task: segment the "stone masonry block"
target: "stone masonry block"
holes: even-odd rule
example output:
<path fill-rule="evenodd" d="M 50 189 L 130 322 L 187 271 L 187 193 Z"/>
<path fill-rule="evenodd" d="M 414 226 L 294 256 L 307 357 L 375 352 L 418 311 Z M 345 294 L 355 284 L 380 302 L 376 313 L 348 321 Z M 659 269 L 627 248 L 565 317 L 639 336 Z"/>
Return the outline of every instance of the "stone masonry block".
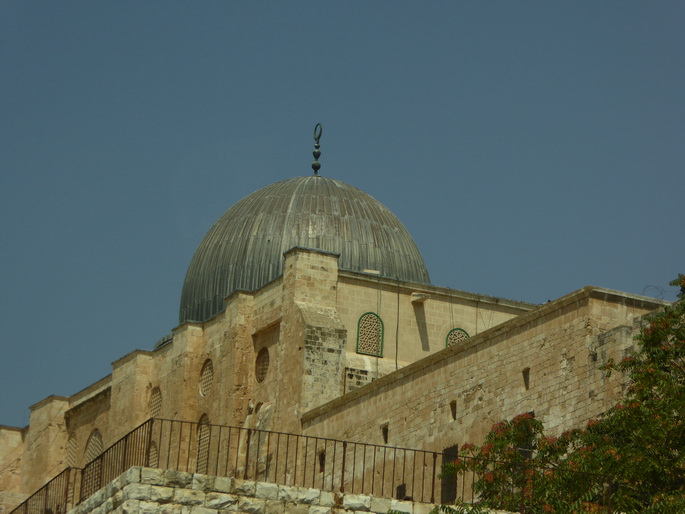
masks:
<path fill-rule="evenodd" d="M 370 511 L 370 506 L 371 496 L 365 495 L 345 494 L 343 498 L 343 507 L 348 510 L 363 511 Z"/>
<path fill-rule="evenodd" d="M 313 505 L 309 507 L 309 509 L 308 514 L 331 514 L 332 510 L 331 507 L 321 506 L 317 506 Z"/>
<path fill-rule="evenodd" d="M 245 513 L 252 514 L 264 514 L 265 508 L 265 500 L 254 498 L 248 498 L 244 497 L 239 500 L 238 505 L 238 510 Z"/>
<path fill-rule="evenodd" d="M 129 499 L 124 502 L 121 506 L 114 511 L 115 514 L 139 514 L 139 507 L 140 501 L 136 500 Z"/>
<path fill-rule="evenodd" d="M 265 505 L 265 514 L 285 514 L 285 502 L 278 500 L 266 500 Z"/>
<path fill-rule="evenodd" d="M 255 482 L 246 480 L 239 479 L 235 479 L 233 485 L 232 493 L 242 496 L 246 496 L 253 497 L 255 494 L 255 488 L 256 490 Z"/>
<path fill-rule="evenodd" d="M 392 510 L 408 514 L 413 514 L 413 502 L 397 500 L 391 500 L 391 508 Z"/>
<path fill-rule="evenodd" d="M 278 499 L 282 500 L 286 502 L 296 502 L 298 497 L 298 487 L 292 486 L 279 486 L 279 492 Z"/>
<path fill-rule="evenodd" d="M 300 504 L 294 503 L 285 503 L 284 514 L 308 514 L 309 510 L 309 505 Z"/>
<path fill-rule="evenodd" d="M 217 514 L 220 512 L 217 510 L 208 508 L 200 506 L 195 506 L 190 508 L 190 514 Z"/>
<path fill-rule="evenodd" d="M 144 500 L 145 501 L 150 499 L 151 490 L 151 486 L 137 483 L 133 483 L 125 486 L 123 489 L 124 494 L 126 499 Z"/>
<path fill-rule="evenodd" d="M 179 488 L 174 490 L 174 495 L 173 502 L 183 505 L 203 505 L 205 500 L 205 494 L 201 491 L 186 489 L 181 489 Z"/>
<path fill-rule="evenodd" d="M 431 514 L 434 510 L 436 506 L 432 504 L 426 503 L 415 502 L 413 509 L 413 514 Z"/>
<path fill-rule="evenodd" d="M 209 508 L 216 509 L 227 509 L 238 502 L 239 498 L 238 496 L 223 493 L 211 492 L 206 494 L 205 499 L 205 506 Z"/>
<path fill-rule="evenodd" d="M 311 504 L 318 503 L 320 496 L 321 492 L 319 489 L 305 488 L 298 488 L 298 502 L 305 504 Z"/>
<path fill-rule="evenodd" d="M 232 492 L 234 479 L 230 477 L 216 477 L 214 481 L 214 491 L 227 493 Z"/>
<path fill-rule="evenodd" d="M 137 512 L 140 514 L 159 514 L 162 509 L 160 505 L 154 502 L 148 501 L 140 501 L 138 507 L 139 510 Z"/>
<path fill-rule="evenodd" d="M 201 474 L 194 474 L 192 480 L 192 489 L 206 492 L 213 490 L 214 482 L 214 477 Z"/>
<path fill-rule="evenodd" d="M 162 470 L 153 468 L 142 468 L 140 471 L 140 481 L 142 484 L 159 485 L 165 485 L 164 473 Z"/>
<path fill-rule="evenodd" d="M 171 502 L 174 496 L 174 489 L 169 487 L 150 485 L 150 493 L 149 500 L 159 503 L 166 503 Z"/>
<path fill-rule="evenodd" d="M 380 498 L 373 496 L 371 497 L 370 510 L 375 513 L 386 514 L 391 508 L 391 499 L 385 498 Z"/>
<path fill-rule="evenodd" d="M 319 501 L 320 506 L 328 507 L 332 507 L 336 505 L 336 499 L 334 493 L 326 491 L 321 491 Z"/>
<path fill-rule="evenodd" d="M 127 484 L 140 482 L 141 474 L 141 470 L 142 468 L 138 466 L 135 466 L 130 468 L 126 471 L 119 477 L 122 481 L 120 488 L 121 489 Z"/>
<path fill-rule="evenodd" d="M 193 475 L 189 473 L 172 470 L 165 470 L 164 473 L 164 485 L 171 487 L 177 487 L 184 488 L 189 486 L 192 482 Z"/>
<path fill-rule="evenodd" d="M 257 482 L 255 490 L 255 497 L 263 499 L 272 500 L 278 499 L 279 493 L 279 488 L 277 484 L 262 482 Z"/>

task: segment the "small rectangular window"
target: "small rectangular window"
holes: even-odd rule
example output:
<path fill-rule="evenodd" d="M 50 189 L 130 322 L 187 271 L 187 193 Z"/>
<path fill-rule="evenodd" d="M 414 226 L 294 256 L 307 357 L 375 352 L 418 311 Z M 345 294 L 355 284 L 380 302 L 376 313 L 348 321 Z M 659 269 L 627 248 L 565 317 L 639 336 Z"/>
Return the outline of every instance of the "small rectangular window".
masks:
<path fill-rule="evenodd" d="M 389 430 L 388 423 L 384 423 L 386 424 L 381 425 L 381 429 L 384 443 L 387 444 L 389 439 Z"/>
<path fill-rule="evenodd" d="M 452 420 L 456 420 L 457 416 L 457 404 L 456 400 L 454 400 L 450 402 L 450 406 L 451 416 Z"/>

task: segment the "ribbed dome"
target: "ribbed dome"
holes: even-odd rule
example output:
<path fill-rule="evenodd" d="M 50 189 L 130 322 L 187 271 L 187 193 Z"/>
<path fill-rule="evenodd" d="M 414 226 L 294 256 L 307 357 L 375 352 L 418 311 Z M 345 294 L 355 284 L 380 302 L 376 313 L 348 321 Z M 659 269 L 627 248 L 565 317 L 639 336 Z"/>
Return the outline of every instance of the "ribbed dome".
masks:
<path fill-rule="evenodd" d="M 323 250 L 339 254 L 340 269 L 353 271 L 376 270 L 384 277 L 426 284 L 430 283 L 428 272 L 420 252 L 407 230 L 391 211 L 371 196 L 354 187 L 339 181 L 316 175 L 285 180 L 266 187 L 248 196 L 231 207 L 213 226 L 202 241 L 191 262 L 183 286 L 179 321 L 205 321 L 222 310 L 224 298 L 237 290 L 255 291 L 283 273 L 283 253 L 296 246 Z"/>

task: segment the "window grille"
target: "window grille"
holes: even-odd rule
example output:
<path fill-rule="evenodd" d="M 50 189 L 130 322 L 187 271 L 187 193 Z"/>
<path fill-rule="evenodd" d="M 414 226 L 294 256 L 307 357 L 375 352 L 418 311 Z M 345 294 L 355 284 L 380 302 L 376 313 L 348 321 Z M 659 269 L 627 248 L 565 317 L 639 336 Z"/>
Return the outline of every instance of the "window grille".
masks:
<path fill-rule="evenodd" d="M 256 359 L 255 366 L 255 371 L 256 379 L 259 383 L 263 382 L 266 377 L 268 371 L 269 365 L 269 353 L 267 348 L 262 348 L 259 352 Z"/>
<path fill-rule="evenodd" d="M 208 394 L 213 381 L 213 374 L 214 376 L 213 365 L 211 359 L 207 359 L 203 365 L 201 372 L 200 381 L 200 392 L 204 397 Z"/>
<path fill-rule="evenodd" d="M 358 328 L 357 353 L 362 354 L 382 357 L 383 343 L 383 323 L 379 316 L 370 312 L 365 314 L 359 319 Z"/>
<path fill-rule="evenodd" d="M 149 402 L 149 412 L 151 417 L 158 417 L 161 411 L 161 405 L 162 399 L 161 392 L 159 387 L 154 387 L 151 392 Z"/>
<path fill-rule="evenodd" d="M 159 461 L 159 453 L 157 445 L 155 441 L 150 441 L 149 453 L 148 466 L 154 468 L 158 467 Z"/>
<path fill-rule="evenodd" d="M 86 446 L 85 457 L 85 464 L 90 462 L 101 454 L 103 450 L 103 445 L 101 433 L 97 428 L 91 434 L 89 438 Z"/>
<path fill-rule="evenodd" d="M 470 338 L 469 334 L 464 330 L 460 328 L 455 328 L 450 331 L 447 336 L 446 341 L 446 347 L 450 347 L 455 346 L 465 341 Z"/>
<path fill-rule="evenodd" d="M 207 474 L 209 466 L 209 457 L 210 435 L 211 428 L 207 414 L 203 414 L 198 423 L 197 436 L 197 472 L 203 474 Z"/>
<path fill-rule="evenodd" d="M 77 467 L 77 441 L 74 433 L 70 434 L 69 433 L 69 437 L 67 445 L 67 466 L 72 467 Z"/>

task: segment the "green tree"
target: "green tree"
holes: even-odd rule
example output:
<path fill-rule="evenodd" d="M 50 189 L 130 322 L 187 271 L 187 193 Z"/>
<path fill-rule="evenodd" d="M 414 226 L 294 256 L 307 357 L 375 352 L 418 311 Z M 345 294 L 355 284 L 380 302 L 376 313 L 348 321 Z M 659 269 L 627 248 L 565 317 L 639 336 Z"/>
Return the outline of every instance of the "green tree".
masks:
<path fill-rule="evenodd" d="M 619 512 L 685 512 L 685 275 L 680 276 L 670 284 L 680 287 L 679 301 L 648 318 L 637 339 L 637 352 L 617 363 L 609 362 L 604 368 L 607 374 L 619 372 L 626 374 L 630 384 L 622 401 L 596 420 L 590 420 L 585 429 L 568 431 L 557 438 L 545 436 L 542 424 L 530 414 L 522 414 L 511 420 L 495 424 L 482 446 L 464 445 L 458 460 L 445 466 L 445 473 L 472 474 L 479 504 L 494 508 L 532 512 L 599 512 L 608 507 Z"/>

